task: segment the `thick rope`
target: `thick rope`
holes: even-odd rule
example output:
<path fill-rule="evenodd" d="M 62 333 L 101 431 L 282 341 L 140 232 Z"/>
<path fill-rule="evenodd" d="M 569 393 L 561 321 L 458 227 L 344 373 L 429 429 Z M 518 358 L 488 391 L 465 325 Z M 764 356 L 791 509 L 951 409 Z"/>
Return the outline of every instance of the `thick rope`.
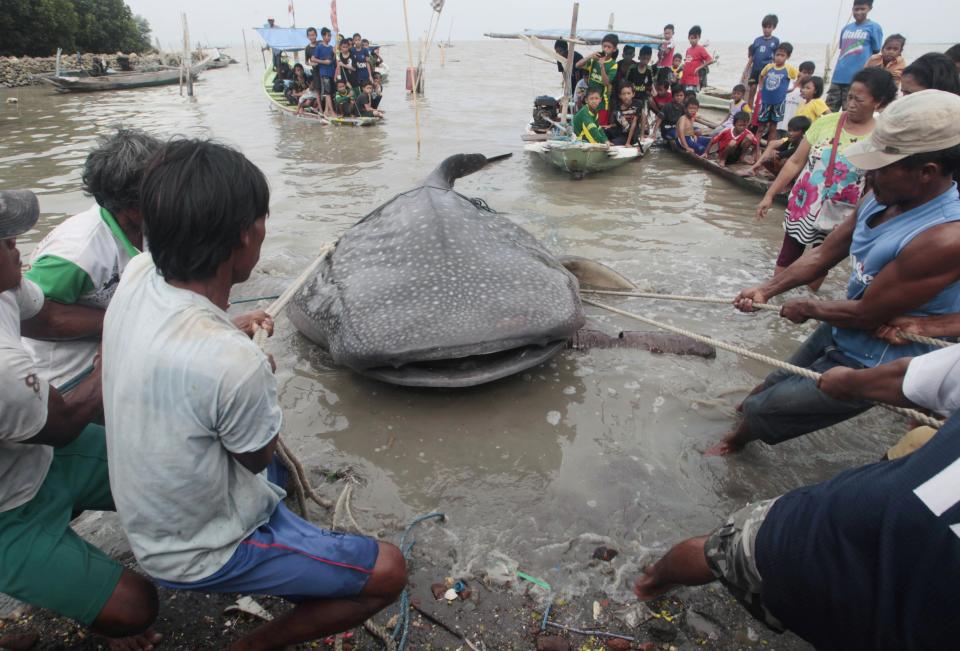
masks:
<path fill-rule="evenodd" d="M 307 518 L 306 500 L 309 499 L 325 509 L 333 508 L 334 504 L 316 493 L 311 486 L 305 470 L 293 451 L 288 447 L 283 439 L 278 436 L 277 452 L 280 459 L 291 473 L 298 507 L 302 516 Z M 301 274 L 265 311 L 270 317 L 275 319 L 283 310 L 296 293 L 318 268 L 327 252 L 333 248 L 333 244 L 329 244 L 322 247 L 317 257 Z M 254 333 L 253 340 L 261 349 L 265 346 L 267 339 L 267 332 L 259 327 Z"/>
<path fill-rule="evenodd" d="M 668 300 L 726 305 L 732 305 L 731 299 L 719 297 L 706 297 L 666 294 L 651 292 L 582 289 L 581 292 L 587 293 L 628 297 L 635 297 Z M 943 340 L 898 330 L 898 336 L 905 340 L 941 348 L 946 348 L 955 344 Z M 781 306 L 764 303 L 754 303 L 753 307 L 759 310 L 780 312 Z"/>
<path fill-rule="evenodd" d="M 648 325 L 690 338 L 696 341 L 764 363 L 774 367 L 815 381 L 819 381 L 821 374 L 739 346 L 701 335 L 697 333 L 667 324 L 605 304 L 594 301 L 590 299 L 582 298 L 582 302 L 630 318 L 637 320 Z M 931 417 L 918 411 L 877 402 L 879 406 L 935 428 L 939 428 L 943 425 L 943 421 Z"/>

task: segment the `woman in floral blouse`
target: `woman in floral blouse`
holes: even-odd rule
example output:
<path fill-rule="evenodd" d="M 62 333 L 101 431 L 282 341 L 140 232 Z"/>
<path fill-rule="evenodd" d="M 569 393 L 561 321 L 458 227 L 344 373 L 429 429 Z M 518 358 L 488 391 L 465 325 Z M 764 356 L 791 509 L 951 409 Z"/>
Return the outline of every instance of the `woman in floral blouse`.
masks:
<path fill-rule="evenodd" d="M 817 220 L 826 199 L 856 205 L 864 192 L 865 174 L 846 159 L 844 152 L 849 145 L 868 136 L 874 129 L 874 113 L 895 99 L 898 89 L 889 72 L 879 68 L 868 68 L 857 73 L 852 81 L 845 111 L 821 117 L 807 132 L 803 141 L 782 169 L 757 208 L 757 219 L 763 219 L 777 195 L 796 179 L 789 197 L 784 225 L 785 235 L 776 264 L 775 275 L 799 259 L 807 246 L 818 246 L 829 233 L 818 226 Z M 838 146 L 833 168 L 829 169 L 834 146 Z M 822 278 L 810 285 L 815 292 L 823 282 Z M 838 145 L 834 142 L 838 131 L 840 125 Z"/>

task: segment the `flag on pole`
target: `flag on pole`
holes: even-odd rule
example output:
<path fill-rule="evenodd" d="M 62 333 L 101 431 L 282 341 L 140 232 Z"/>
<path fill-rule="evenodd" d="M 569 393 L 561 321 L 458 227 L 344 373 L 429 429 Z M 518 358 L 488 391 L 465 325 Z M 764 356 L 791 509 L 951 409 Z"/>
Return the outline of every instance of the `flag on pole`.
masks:
<path fill-rule="evenodd" d="M 445 0 L 431 0 L 431 5 L 434 11 L 438 13 L 442 11 L 444 4 Z"/>
<path fill-rule="evenodd" d="M 334 34 L 338 34 L 339 30 L 337 12 L 337 5 L 336 0 L 331 0 L 331 14 L 330 21 L 331 19 L 331 24 Z"/>

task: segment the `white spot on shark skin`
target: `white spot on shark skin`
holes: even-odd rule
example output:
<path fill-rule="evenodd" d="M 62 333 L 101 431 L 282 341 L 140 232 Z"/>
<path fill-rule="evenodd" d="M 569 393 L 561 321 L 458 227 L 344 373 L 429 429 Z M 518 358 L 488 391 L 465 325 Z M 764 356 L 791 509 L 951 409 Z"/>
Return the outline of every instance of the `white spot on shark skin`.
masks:
<path fill-rule="evenodd" d="M 562 417 L 559 411 L 552 410 L 547 412 L 546 419 L 549 424 L 553 426 L 557 426 L 560 422 Z"/>
<path fill-rule="evenodd" d="M 576 388 L 572 386 L 567 386 L 562 389 L 563 394 L 568 395 L 575 395 L 576 393 Z"/>
<path fill-rule="evenodd" d="M 663 396 L 659 396 L 652 402 L 652 409 L 654 413 L 658 413 L 660 408 L 665 404 L 665 399 Z"/>

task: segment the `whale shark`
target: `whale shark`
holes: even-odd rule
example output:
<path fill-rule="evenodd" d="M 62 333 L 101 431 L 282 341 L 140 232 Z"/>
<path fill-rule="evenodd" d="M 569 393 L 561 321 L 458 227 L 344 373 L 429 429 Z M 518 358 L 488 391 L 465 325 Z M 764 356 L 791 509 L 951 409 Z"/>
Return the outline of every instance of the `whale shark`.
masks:
<path fill-rule="evenodd" d="M 453 190 L 455 181 L 509 155 L 489 158 L 479 154 L 459 154 L 445 159 L 420 185 L 387 201 L 348 229 L 322 259 L 315 272 L 296 293 L 287 309 L 289 318 L 302 335 L 327 350 L 335 364 L 391 384 L 431 387 L 465 387 L 494 381 L 543 363 L 561 350 L 585 322 L 577 277 L 529 232 L 489 207 L 484 200 L 469 198 Z"/>

